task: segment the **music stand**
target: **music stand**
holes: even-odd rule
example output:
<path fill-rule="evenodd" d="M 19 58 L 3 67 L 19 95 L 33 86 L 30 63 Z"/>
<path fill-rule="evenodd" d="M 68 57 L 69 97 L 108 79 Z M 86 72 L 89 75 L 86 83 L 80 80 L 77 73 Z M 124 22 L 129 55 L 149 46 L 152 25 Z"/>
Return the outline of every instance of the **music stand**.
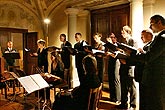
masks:
<path fill-rule="evenodd" d="M 20 54 L 18 52 L 14 52 L 12 53 L 4 53 L 3 56 L 5 59 L 20 59 Z"/>
<path fill-rule="evenodd" d="M 45 104 L 46 102 L 46 88 L 49 87 L 49 84 L 44 80 L 40 74 L 36 74 L 32 75 L 22 77 L 18 78 L 17 78 L 19 82 L 20 82 L 27 92 L 27 94 L 29 94 L 35 91 L 38 91 L 38 100 L 40 100 L 39 94 L 39 90 L 44 89 L 45 101 L 45 102 L 43 105 L 43 109 L 48 105 Z M 40 104 L 38 101 L 38 109 L 40 110 Z"/>
<path fill-rule="evenodd" d="M 6 60 L 11 60 L 20 59 L 20 54 L 17 52 L 11 52 L 7 53 L 4 53 L 3 56 Z M 19 67 L 19 66 L 10 65 L 9 64 L 8 69 L 13 68 L 13 69 Z"/>

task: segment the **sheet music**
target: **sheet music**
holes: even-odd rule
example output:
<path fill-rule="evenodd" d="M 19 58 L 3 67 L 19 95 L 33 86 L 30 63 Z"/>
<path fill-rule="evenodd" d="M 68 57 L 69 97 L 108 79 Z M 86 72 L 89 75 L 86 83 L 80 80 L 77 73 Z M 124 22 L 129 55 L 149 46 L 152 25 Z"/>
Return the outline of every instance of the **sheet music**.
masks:
<path fill-rule="evenodd" d="M 92 52 L 95 54 L 96 53 L 103 53 L 104 55 L 105 52 L 101 50 L 93 49 L 92 48 Z"/>
<path fill-rule="evenodd" d="M 40 74 L 33 74 L 35 75 L 30 75 L 31 78 L 32 76 L 32 78 L 36 83 L 39 87 L 40 89 L 44 88 L 49 87 L 49 85 L 43 78 Z"/>
<path fill-rule="evenodd" d="M 31 93 L 35 91 L 40 89 L 38 85 L 37 85 L 35 81 L 34 83 L 34 81 L 30 76 L 26 76 L 24 77 L 18 78 L 19 81 L 28 93 Z"/>
<path fill-rule="evenodd" d="M 126 47 L 135 51 L 138 50 L 134 47 L 130 46 L 123 43 L 120 44 Z"/>
<path fill-rule="evenodd" d="M 32 75 L 19 78 L 18 79 L 19 81 L 23 86 L 28 93 L 32 93 L 33 92 L 44 88 L 49 87 L 48 83 L 44 80 L 40 74 L 36 74 Z"/>

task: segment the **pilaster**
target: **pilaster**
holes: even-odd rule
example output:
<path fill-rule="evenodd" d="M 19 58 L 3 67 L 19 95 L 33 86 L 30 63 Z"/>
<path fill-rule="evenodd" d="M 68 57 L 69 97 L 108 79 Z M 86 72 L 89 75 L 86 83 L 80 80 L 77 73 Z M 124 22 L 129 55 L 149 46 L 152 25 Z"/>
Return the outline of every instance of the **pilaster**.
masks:
<path fill-rule="evenodd" d="M 130 16 L 131 14 L 130 18 L 131 16 L 130 21 L 131 19 L 132 34 L 133 38 L 138 42 L 138 46 L 141 45 L 141 41 L 140 37 L 141 39 L 140 35 L 141 37 L 141 32 L 143 29 L 143 0 L 129 0 L 130 2 Z"/>
<path fill-rule="evenodd" d="M 153 14 L 153 8 L 155 1 L 156 0 L 143 0 L 143 12 L 144 10 L 143 14 L 144 18 L 143 16 L 144 20 L 144 27 L 145 29 L 149 28 L 150 24 L 150 18 Z"/>
<path fill-rule="evenodd" d="M 74 38 L 76 31 L 77 33 L 77 16 L 79 12 L 79 9 L 73 8 L 67 8 L 65 11 L 65 12 L 68 17 L 68 40 L 72 43 L 73 47 L 76 42 L 75 41 L 75 36 Z M 71 69 L 70 71 L 71 75 L 70 73 L 71 83 L 71 87 L 75 87 L 79 85 L 79 81 L 77 71 L 75 65 L 75 56 L 72 56 L 71 59 Z"/>

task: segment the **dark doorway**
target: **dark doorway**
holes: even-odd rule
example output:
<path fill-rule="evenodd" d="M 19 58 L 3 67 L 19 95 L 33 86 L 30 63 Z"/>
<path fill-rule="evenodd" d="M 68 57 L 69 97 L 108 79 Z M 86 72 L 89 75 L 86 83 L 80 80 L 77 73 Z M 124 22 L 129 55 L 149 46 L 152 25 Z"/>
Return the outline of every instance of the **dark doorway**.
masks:
<path fill-rule="evenodd" d="M 15 65 L 20 67 L 20 69 L 23 69 L 23 44 L 22 40 L 23 38 L 23 33 L 29 32 L 28 31 L 27 29 L 11 28 L 4 27 L 0 27 L 0 50 L 1 64 L 2 64 L 4 65 L 0 65 L 1 67 L 1 73 L 2 73 L 8 68 L 5 65 L 6 61 L 4 59 L 3 54 L 6 47 L 7 49 L 7 43 L 8 41 L 12 41 L 13 43 L 13 47 L 17 50 L 15 51 L 19 52 L 21 58 L 20 59 L 16 59 Z"/>
<path fill-rule="evenodd" d="M 30 54 L 31 53 L 37 52 L 37 39 L 38 39 L 37 37 L 38 33 L 36 32 L 32 32 L 28 33 L 24 33 L 23 38 L 24 44 L 23 46 L 24 50 L 23 54 L 24 53 L 23 57 L 24 59 L 24 70 L 28 76 L 29 75 L 32 74 L 33 67 L 37 66 L 37 57 L 31 57 Z M 25 51 L 26 49 L 30 51 Z"/>

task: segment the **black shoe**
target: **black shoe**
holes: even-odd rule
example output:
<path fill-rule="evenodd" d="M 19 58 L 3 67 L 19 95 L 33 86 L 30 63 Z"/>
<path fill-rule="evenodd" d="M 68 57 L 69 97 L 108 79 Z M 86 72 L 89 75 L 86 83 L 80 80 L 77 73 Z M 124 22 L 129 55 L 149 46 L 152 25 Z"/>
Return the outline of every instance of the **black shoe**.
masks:
<path fill-rule="evenodd" d="M 136 108 L 136 105 L 134 104 L 130 104 L 130 108 Z"/>
<path fill-rule="evenodd" d="M 113 99 L 110 99 L 110 101 L 115 103 L 117 100 Z"/>
<path fill-rule="evenodd" d="M 117 105 L 116 108 L 121 109 L 128 109 L 128 104 L 119 104 L 121 105 Z"/>
<path fill-rule="evenodd" d="M 116 103 L 116 104 L 120 104 L 120 101 L 114 99 L 110 99 L 110 101 Z"/>

